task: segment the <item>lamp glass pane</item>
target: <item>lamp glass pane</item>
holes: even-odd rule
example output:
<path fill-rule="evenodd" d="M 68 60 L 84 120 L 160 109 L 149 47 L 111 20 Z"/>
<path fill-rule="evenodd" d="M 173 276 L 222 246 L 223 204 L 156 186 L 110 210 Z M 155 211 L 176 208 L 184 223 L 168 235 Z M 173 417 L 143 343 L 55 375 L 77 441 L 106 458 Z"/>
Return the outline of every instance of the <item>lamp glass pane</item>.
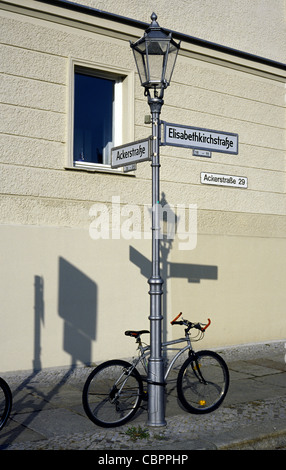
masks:
<path fill-rule="evenodd" d="M 146 62 L 146 57 L 144 53 L 142 53 L 135 49 L 133 49 L 134 56 L 138 71 L 141 83 L 141 84 L 145 83 L 148 79 L 147 73 Z"/>
<path fill-rule="evenodd" d="M 149 72 L 150 84 L 152 84 L 160 87 L 164 81 L 165 61 L 167 58 L 168 45 L 168 41 L 156 41 L 147 41 L 146 44 L 147 57 Z"/>
<path fill-rule="evenodd" d="M 171 44 L 170 45 L 168 56 L 168 59 L 165 74 L 165 79 L 168 84 L 170 83 L 172 76 L 176 60 L 178 53 L 178 48 Z"/>

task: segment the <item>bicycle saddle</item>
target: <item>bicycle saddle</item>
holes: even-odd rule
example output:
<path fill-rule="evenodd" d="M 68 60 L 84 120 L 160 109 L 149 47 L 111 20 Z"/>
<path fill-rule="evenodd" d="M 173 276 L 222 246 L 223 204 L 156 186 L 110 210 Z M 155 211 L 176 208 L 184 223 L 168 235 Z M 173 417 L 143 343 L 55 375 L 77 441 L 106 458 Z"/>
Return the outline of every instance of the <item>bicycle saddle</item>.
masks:
<path fill-rule="evenodd" d="M 130 336 L 135 338 L 139 338 L 137 337 L 144 333 L 150 333 L 150 331 L 146 330 L 138 330 L 140 331 L 134 330 L 127 330 L 126 332 L 125 330 L 125 335 Z"/>

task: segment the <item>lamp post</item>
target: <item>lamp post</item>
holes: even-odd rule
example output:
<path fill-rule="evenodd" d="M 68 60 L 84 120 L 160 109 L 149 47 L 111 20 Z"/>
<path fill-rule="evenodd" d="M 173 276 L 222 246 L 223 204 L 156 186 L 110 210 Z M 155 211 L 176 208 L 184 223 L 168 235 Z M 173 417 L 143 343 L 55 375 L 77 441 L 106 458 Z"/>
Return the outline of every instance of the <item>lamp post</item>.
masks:
<path fill-rule="evenodd" d="M 152 22 L 145 32 L 143 37 L 134 43 L 130 43 L 134 56 L 141 83 L 145 90 L 144 94 L 147 96 L 152 118 L 152 240 L 152 273 L 148 282 L 150 286 L 150 356 L 148 364 L 148 425 L 153 426 L 166 426 L 165 416 L 164 393 L 164 366 L 162 354 L 162 326 L 161 299 L 163 291 L 163 280 L 160 275 L 160 233 L 159 186 L 160 180 L 159 175 L 160 161 L 159 156 L 160 134 L 160 115 L 163 102 L 164 91 L 170 83 L 180 45 L 172 39 L 172 34 L 163 30 L 157 22 L 157 17 L 154 12 L 151 17 Z M 153 89 L 153 96 L 150 95 Z"/>

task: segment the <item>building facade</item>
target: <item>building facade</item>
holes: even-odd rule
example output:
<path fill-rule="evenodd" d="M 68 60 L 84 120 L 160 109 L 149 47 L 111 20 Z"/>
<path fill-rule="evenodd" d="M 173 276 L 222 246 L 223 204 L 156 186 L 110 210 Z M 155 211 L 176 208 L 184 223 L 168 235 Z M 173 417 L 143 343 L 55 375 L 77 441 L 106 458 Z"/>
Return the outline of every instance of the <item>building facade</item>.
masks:
<path fill-rule="evenodd" d="M 150 229 L 151 179 L 150 161 L 138 162 L 136 172 L 110 166 L 111 148 L 150 137 L 151 131 L 148 104 L 139 80 L 129 42 L 137 40 L 148 26 L 153 8 L 151 1 L 128 1 L 2 0 L 1 5 L 1 171 L 1 371 L 11 371 L 94 363 L 116 357 L 126 358 L 133 355 L 134 342 L 123 335 L 126 329 L 149 329 L 149 310 L 148 279 L 151 274 L 151 233 Z M 156 3 L 159 25 L 174 32 L 174 39 L 182 42 L 170 87 L 166 88 L 161 117 L 164 122 L 197 129 L 197 143 L 208 137 L 207 129 L 238 135 L 238 153 L 212 151 L 211 155 L 188 146 L 162 145 L 160 179 L 162 216 L 161 275 L 164 280 L 163 309 L 163 335 L 165 339 L 182 335 L 180 327 L 170 325 L 170 320 L 181 311 L 188 320 L 206 322 L 210 317 L 213 325 L 207 330 L 202 346 L 213 348 L 240 344 L 285 340 L 286 268 L 286 100 L 285 1 L 253 1 L 201 2 L 186 0 L 173 7 L 162 0 Z M 162 125 L 162 144 L 165 138 Z"/>

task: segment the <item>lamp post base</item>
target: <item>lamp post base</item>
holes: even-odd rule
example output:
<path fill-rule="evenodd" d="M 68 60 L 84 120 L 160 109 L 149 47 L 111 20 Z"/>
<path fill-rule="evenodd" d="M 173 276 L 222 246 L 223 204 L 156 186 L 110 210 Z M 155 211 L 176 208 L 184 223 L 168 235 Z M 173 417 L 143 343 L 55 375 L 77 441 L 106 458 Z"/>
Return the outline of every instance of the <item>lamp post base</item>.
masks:
<path fill-rule="evenodd" d="M 162 322 L 163 318 L 161 314 L 161 296 L 163 293 L 163 279 L 160 277 L 151 277 L 148 282 L 150 286 L 150 320 L 150 357 L 148 363 L 148 426 L 164 426 L 167 424 L 165 420 L 165 394 L 164 371 L 164 360 L 162 356 L 161 338 Z"/>
<path fill-rule="evenodd" d="M 156 426 L 160 427 L 166 426 L 167 423 L 165 419 L 165 393 L 164 374 L 162 373 L 164 369 L 163 360 L 159 358 L 157 359 L 149 359 L 149 371 L 148 376 L 150 381 L 148 384 L 148 420 L 147 424 L 150 426 Z"/>

